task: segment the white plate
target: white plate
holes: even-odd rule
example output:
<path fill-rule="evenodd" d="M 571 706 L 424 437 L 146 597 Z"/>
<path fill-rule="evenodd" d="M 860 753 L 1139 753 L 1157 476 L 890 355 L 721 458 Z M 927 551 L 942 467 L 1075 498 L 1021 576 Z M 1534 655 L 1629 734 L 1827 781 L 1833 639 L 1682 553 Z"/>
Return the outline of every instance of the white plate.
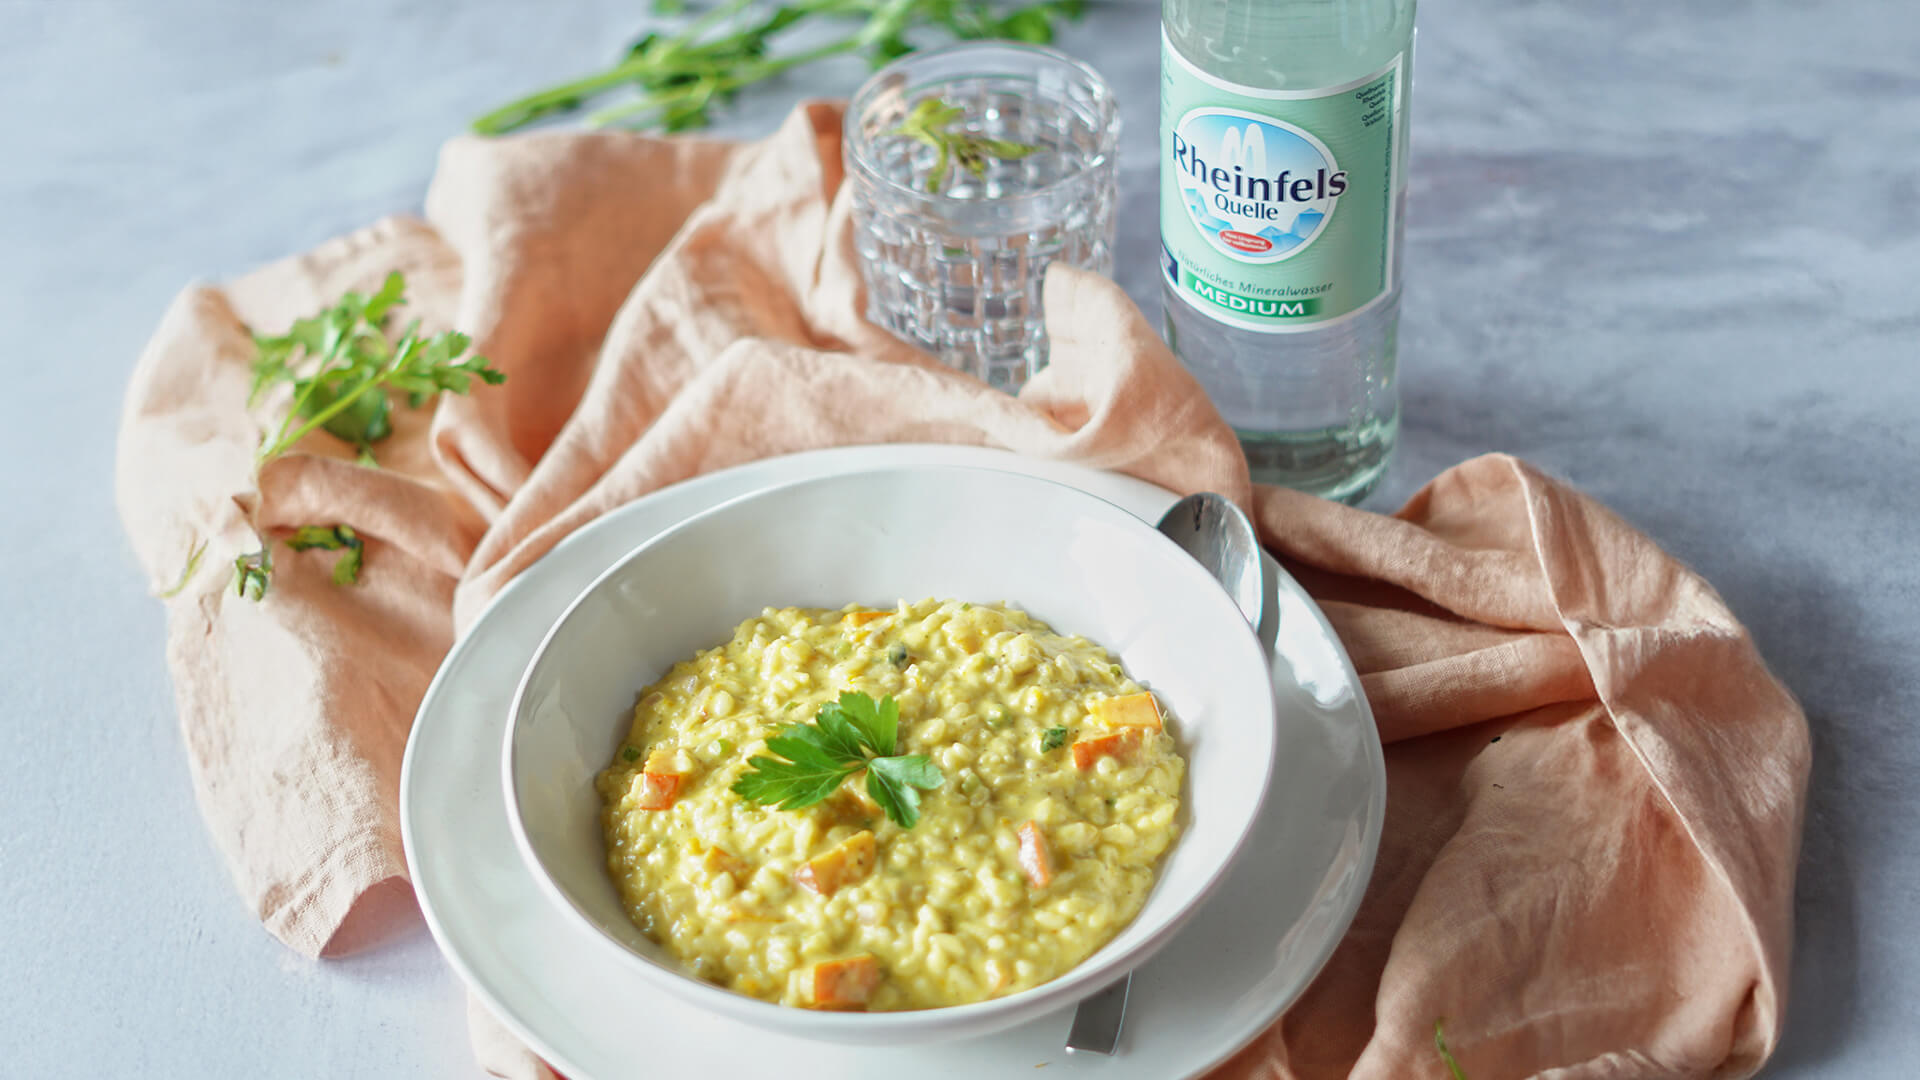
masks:
<path fill-rule="evenodd" d="M 1235 870 L 1179 936 L 1136 974 L 1120 1053 L 1112 1058 L 1063 1052 L 1070 1008 L 999 1034 L 927 1047 L 854 1047 L 812 1042 L 727 1021 L 671 996 L 589 946 L 589 932 L 555 908 L 518 856 L 509 828 L 500 780 L 502 735 L 518 678 L 548 629 L 584 586 L 629 551 L 665 528 L 728 499 L 772 484 L 889 464 L 954 464 L 1006 469 L 1072 484 L 1152 521 L 1175 499 L 1171 493 L 1132 478 L 980 448 L 896 445 L 819 451 L 757 462 L 676 485 L 611 512 L 569 537 L 505 588 L 443 663 L 416 716 L 401 779 L 402 831 L 416 894 L 435 939 L 461 976 L 504 1023 L 571 1080 L 746 1074 L 775 1068 L 785 1077 L 962 1079 L 1047 1072 L 1156 1080 L 1198 1074 L 1244 1045 L 1299 995 L 1330 955 L 1356 911 L 1377 850 L 1385 803 L 1384 765 L 1371 714 L 1350 663 L 1318 609 L 1293 580 L 1269 562 L 1274 587 L 1261 637 L 1274 646 L 1274 685 L 1283 731 L 1267 803 Z"/>

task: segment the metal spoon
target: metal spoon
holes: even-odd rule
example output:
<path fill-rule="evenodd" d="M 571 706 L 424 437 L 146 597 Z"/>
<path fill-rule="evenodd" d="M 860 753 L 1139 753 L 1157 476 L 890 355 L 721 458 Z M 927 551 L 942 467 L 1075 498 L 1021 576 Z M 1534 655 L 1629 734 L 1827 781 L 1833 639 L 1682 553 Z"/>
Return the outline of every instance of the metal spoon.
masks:
<path fill-rule="evenodd" d="M 1222 495 L 1204 491 L 1181 499 L 1164 514 L 1156 527 L 1208 570 L 1234 600 L 1250 624 L 1257 629 L 1263 616 L 1264 574 L 1261 552 L 1252 523 L 1238 507 Z"/>
<path fill-rule="evenodd" d="M 1199 493 L 1182 499 L 1164 514 L 1157 527 L 1209 571 L 1234 600 L 1250 624 L 1258 631 L 1263 614 L 1264 576 L 1261 553 L 1253 527 L 1243 512 L 1226 498 L 1215 493 Z M 1115 1052 L 1124 1020 L 1131 979 L 1131 972 L 1079 1003 L 1065 1045 L 1068 1052 L 1082 1051 L 1109 1055 Z"/>

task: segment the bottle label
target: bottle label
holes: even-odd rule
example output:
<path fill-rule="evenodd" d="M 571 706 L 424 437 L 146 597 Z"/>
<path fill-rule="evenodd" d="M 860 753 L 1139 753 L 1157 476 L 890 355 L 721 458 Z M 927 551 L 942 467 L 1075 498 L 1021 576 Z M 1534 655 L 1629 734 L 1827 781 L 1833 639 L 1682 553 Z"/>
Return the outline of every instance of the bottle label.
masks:
<path fill-rule="evenodd" d="M 1312 330 L 1356 314 L 1382 299 L 1392 286 L 1399 182 L 1403 53 L 1378 71 L 1340 86 L 1304 91 L 1263 90 L 1226 81 L 1200 71 L 1175 49 L 1163 29 L 1161 204 L 1163 271 L 1181 299 L 1219 321 L 1261 332 Z"/>

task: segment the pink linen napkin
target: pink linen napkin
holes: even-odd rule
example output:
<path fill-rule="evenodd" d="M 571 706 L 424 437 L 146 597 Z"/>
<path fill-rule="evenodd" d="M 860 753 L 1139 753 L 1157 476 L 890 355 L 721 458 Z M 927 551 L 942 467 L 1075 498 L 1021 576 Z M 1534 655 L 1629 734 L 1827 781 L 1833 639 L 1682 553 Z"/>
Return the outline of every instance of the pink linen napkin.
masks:
<path fill-rule="evenodd" d="M 1015 400 L 942 368 L 864 321 L 842 186 L 836 105 L 807 104 L 757 144 L 597 133 L 452 140 L 444 150 L 423 221 L 393 218 L 220 287 L 193 287 L 177 298 L 136 367 L 121 424 L 117 484 L 121 516 L 157 592 L 173 584 L 196 544 L 208 544 L 201 570 L 167 601 L 169 661 L 199 803 L 241 893 L 274 935 L 309 956 L 374 938 L 406 873 L 397 826 L 398 767 L 411 717 L 441 657 L 490 596 L 571 530 L 647 492 L 718 467 L 815 447 L 912 440 L 989 445 L 1126 472 L 1179 491 L 1218 490 L 1254 508 L 1266 543 L 1320 600 L 1352 654 L 1387 744 L 1390 808 L 1377 871 L 1353 930 L 1305 998 L 1215 1074 L 1224 1077 L 1445 1077 L 1432 1040 L 1436 1019 L 1471 1077 L 1744 1077 L 1758 1070 L 1781 1033 L 1793 882 L 1809 754 L 1806 721 L 1712 588 L 1604 508 L 1521 461 L 1492 455 L 1450 469 L 1390 518 L 1251 484 L 1230 432 L 1124 294 L 1103 278 L 1057 269 L 1045 284 L 1053 363 Z M 246 409 L 251 326 L 275 332 L 350 288 L 369 291 L 392 268 L 408 274 L 411 315 L 469 332 L 509 381 L 401 418 L 372 470 L 324 433 L 252 475 L 263 417 Z M 259 604 L 234 596 L 227 570 L 255 538 L 315 522 L 350 522 L 369 540 L 361 585 L 333 586 L 326 554 L 277 550 L 273 591 Z M 543 1068 L 476 1007 L 475 1050 L 497 1076 L 536 1076 Z"/>

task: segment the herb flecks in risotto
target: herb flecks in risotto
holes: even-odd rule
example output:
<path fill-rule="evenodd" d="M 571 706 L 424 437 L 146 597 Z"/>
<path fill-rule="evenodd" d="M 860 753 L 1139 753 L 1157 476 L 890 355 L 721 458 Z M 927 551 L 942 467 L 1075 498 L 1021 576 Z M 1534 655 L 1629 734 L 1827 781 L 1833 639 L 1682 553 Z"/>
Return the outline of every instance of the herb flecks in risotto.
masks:
<path fill-rule="evenodd" d="M 731 640 L 679 664 L 640 695 L 629 737 L 599 780 L 610 871 L 632 919 L 694 974 L 743 994 L 804 1008 L 891 1010 L 957 1005 L 1020 991 L 1062 975 L 1112 938 L 1143 906 L 1161 856 L 1173 844 L 1185 765 L 1159 702 L 1096 644 L 1054 631 L 1014 608 L 928 600 L 887 611 L 770 609 L 738 626 Z"/>

